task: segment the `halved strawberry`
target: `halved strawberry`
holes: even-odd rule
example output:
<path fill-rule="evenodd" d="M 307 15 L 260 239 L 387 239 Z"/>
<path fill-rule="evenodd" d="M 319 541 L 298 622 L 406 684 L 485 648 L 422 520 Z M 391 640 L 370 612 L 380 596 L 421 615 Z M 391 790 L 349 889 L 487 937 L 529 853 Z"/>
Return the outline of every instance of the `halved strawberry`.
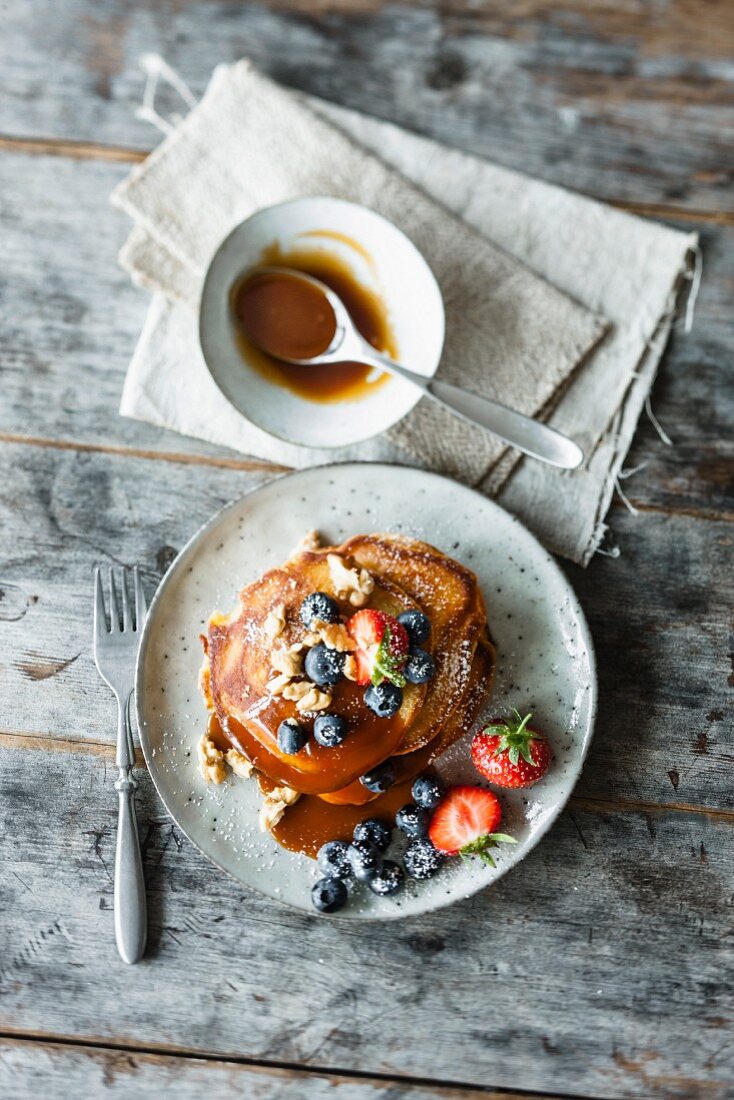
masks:
<path fill-rule="evenodd" d="M 496 795 L 486 789 L 467 785 L 450 787 L 432 816 L 427 835 L 435 847 L 446 854 L 467 857 L 475 855 L 491 866 L 496 866 L 488 850 L 500 843 L 516 843 L 515 839 L 506 834 L 496 832 L 501 820 L 501 807 Z"/>
<path fill-rule="evenodd" d="M 493 720 L 474 737 L 471 748 L 472 760 L 478 771 L 493 784 L 506 788 L 528 788 L 544 776 L 550 764 L 552 753 L 546 737 L 529 725 L 532 714 L 522 717 L 513 709 L 513 718 Z"/>
<path fill-rule="evenodd" d="M 355 642 L 356 682 L 362 685 L 371 684 L 378 685 L 386 679 L 398 687 L 404 687 L 406 682 L 402 672 L 408 657 L 410 646 L 406 628 L 392 616 L 373 609 L 362 609 L 353 615 L 346 624 L 348 631 Z"/>

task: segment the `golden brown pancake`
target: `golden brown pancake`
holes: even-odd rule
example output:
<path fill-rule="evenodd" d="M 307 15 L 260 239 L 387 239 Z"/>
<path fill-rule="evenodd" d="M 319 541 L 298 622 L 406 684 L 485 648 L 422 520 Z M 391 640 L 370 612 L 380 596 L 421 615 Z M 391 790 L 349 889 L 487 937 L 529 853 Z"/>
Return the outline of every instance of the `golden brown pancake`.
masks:
<path fill-rule="evenodd" d="M 201 686 L 231 744 L 248 758 L 266 778 L 308 794 L 320 794 L 331 803 L 360 805 L 373 798 L 358 778 L 388 758 L 394 756 L 399 782 L 416 775 L 471 725 L 490 689 L 494 666 L 494 650 L 486 635 L 486 611 L 474 573 L 428 544 L 396 535 L 356 536 L 337 548 L 303 551 L 241 591 L 237 608 L 229 616 L 213 615 L 204 641 L 207 656 Z M 300 603 L 312 592 L 321 591 L 336 597 L 344 620 L 356 610 L 346 599 L 338 599 L 327 558 L 333 552 L 348 565 L 369 571 L 375 586 L 366 606 L 397 616 L 401 611 L 418 608 L 431 619 L 431 637 L 424 647 L 432 652 L 437 672 L 428 685 L 406 685 L 400 710 L 391 718 L 378 718 L 364 703 L 364 689 L 344 678 L 334 685 L 328 711 L 347 717 L 351 732 L 341 745 L 326 749 L 310 738 L 299 754 L 285 755 L 277 745 L 277 730 L 283 719 L 295 717 L 310 730 L 314 714 L 299 715 L 295 702 L 270 693 L 266 685 L 272 675 L 271 651 L 303 641 L 307 633 L 299 618 Z M 277 606 L 284 608 L 285 626 L 274 642 L 267 630 L 266 619 Z"/>
<path fill-rule="evenodd" d="M 296 718 L 310 730 L 314 718 L 299 714 L 294 701 L 271 696 L 266 687 L 271 673 L 271 649 L 301 642 L 309 632 L 300 624 L 299 607 L 307 595 L 318 590 L 336 596 L 327 560 L 327 551 L 306 551 L 266 574 L 240 592 L 239 605 L 229 617 L 212 616 L 206 640 L 211 700 L 219 721 L 235 748 L 244 753 L 258 769 L 275 780 L 302 792 L 319 793 L 342 788 L 393 754 L 420 711 L 427 691 L 426 685 L 406 685 L 400 710 L 391 719 L 379 718 L 364 704 L 364 689 L 344 678 L 334 685 L 329 712 L 343 715 L 349 722 L 350 734 L 341 746 L 326 749 L 310 737 L 307 746 L 295 756 L 282 753 L 277 744 L 277 730 L 283 719 Z M 369 600 L 370 606 L 394 616 L 417 605 L 391 581 L 374 576 L 375 586 Z M 273 642 L 265 630 L 265 620 L 274 607 L 284 606 L 286 626 Z M 346 618 L 356 610 L 347 602 L 339 599 L 340 611 Z"/>
<path fill-rule="evenodd" d="M 436 664 L 436 673 L 430 684 L 423 708 L 395 751 L 399 754 L 411 752 L 429 743 L 436 735 L 460 702 L 468 686 L 474 653 L 480 634 L 486 626 L 486 611 L 475 573 L 426 543 L 402 536 L 380 534 L 355 536 L 340 547 L 338 552 L 379 577 L 396 585 L 418 604 L 432 622 L 431 650 Z"/>

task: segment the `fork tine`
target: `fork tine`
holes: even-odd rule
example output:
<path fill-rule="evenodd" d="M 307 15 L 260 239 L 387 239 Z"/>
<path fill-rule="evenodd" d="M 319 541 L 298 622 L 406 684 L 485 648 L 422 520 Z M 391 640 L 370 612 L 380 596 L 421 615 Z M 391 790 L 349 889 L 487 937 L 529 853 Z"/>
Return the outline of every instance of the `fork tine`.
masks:
<path fill-rule="evenodd" d="M 135 597 L 135 627 L 136 631 L 142 630 L 146 615 L 147 609 L 145 595 L 140 574 L 139 566 L 135 566 L 133 572 L 133 577 Z"/>
<path fill-rule="evenodd" d="M 110 595 L 110 605 L 109 609 L 110 619 L 110 633 L 116 633 L 120 631 L 120 623 L 118 607 L 115 589 L 113 569 L 109 567 L 108 576 Z"/>
<path fill-rule="evenodd" d="M 94 573 L 94 636 L 98 637 L 108 632 L 107 622 L 105 609 L 104 596 L 100 567 L 96 565 Z"/>
<path fill-rule="evenodd" d="M 120 583 L 122 599 L 123 631 L 127 632 L 132 629 L 131 607 L 128 595 L 128 569 L 124 566 L 121 571 L 121 578 Z"/>

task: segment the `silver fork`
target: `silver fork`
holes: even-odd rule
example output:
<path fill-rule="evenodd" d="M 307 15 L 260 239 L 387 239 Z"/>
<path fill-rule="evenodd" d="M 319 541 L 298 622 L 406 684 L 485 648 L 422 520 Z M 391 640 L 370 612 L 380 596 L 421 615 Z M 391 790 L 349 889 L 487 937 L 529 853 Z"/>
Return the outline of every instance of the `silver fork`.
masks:
<path fill-rule="evenodd" d="M 119 774 L 114 786 L 118 792 L 119 805 L 114 880 L 114 921 L 116 942 L 120 956 L 128 964 L 138 963 L 145 949 L 147 926 L 145 890 L 135 808 L 135 795 L 138 785 L 132 774 L 135 752 L 129 716 L 129 703 L 134 685 L 137 651 L 146 613 L 146 603 L 138 567 L 133 568 L 135 608 L 134 621 L 128 594 L 128 569 L 120 569 L 117 582 L 122 606 L 122 619 L 119 614 L 113 570 L 109 568 L 109 604 L 106 609 L 101 572 L 97 566 L 94 581 L 94 657 L 98 672 L 116 696 L 118 707 L 118 727 L 115 763 Z"/>

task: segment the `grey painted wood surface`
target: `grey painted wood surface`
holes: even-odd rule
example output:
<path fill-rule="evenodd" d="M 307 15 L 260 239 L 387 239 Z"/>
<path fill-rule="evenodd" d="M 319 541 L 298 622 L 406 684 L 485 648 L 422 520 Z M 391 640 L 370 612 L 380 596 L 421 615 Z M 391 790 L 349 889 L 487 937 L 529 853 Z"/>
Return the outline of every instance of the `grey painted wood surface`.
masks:
<path fill-rule="evenodd" d="M 538 0 L 526 4 L 382 3 L 378 0 L 273 0 L 269 3 L 234 5 L 221 0 L 192 0 L 159 8 L 146 0 L 107 0 L 103 10 L 92 0 L 53 4 L 37 0 L 8 0 L 4 8 L 4 65 L 0 71 L 0 130 L 5 133 L 65 137 L 150 147 L 150 130 L 132 116 L 141 96 L 140 55 L 154 50 L 164 54 L 200 94 L 215 63 L 248 55 L 282 82 L 390 119 L 533 174 L 606 197 L 636 201 L 677 201 L 703 210 L 730 206 L 732 126 L 730 60 L 734 46 L 734 30 L 726 3 L 700 5 L 690 0 L 620 5 Z"/>
<path fill-rule="evenodd" d="M 90 649 L 91 576 L 94 563 L 142 563 L 151 586 L 181 546 L 220 505 L 264 481 L 268 473 L 236 471 L 113 455 L 0 444 L 0 523 L 11 551 L 0 572 L 0 665 L 8 692 L 0 699 L 0 730 L 74 739 L 110 740 L 114 735 L 112 700 L 95 672 Z M 733 809 L 728 709 L 730 698 L 727 621 L 720 608 L 734 604 L 734 579 L 731 568 L 732 527 L 728 522 L 698 522 L 690 517 L 649 513 L 634 518 L 618 510 L 613 523 L 624 552 L 619 559 L 597 558 L 587 570 L 566 569 L 588 613 L 599 657 L 601 700 L 598 731 L 578 790 L 585 796 L 666 803 L 691 803 L 716 809 Z"/>
<path fill-rule="evenodd" d="M 0 730 L 0 1033 L 14 1033 L 0 1048 L 1 1095 L 154 1094 L 290 1097 L 465 1098 L 462 1085 L 571 1095 L 702 1098 L 731 1096 L 732 728 L 732 569 L 734 478 L 731 294 L 734 278 L 731 136 L 733 22 L 726 4 L 680 0 L 624 5 L 541 0 L 511 5 L 276 0 L 242 6 L 202 0 L 157 6 L 146 0 L 6 1 L 0 39 Z M 391 119 L 514 167 L 703 230 L 704 281 L 691 337 L 677 335 L 662 365 L 652 402 L 676 446 L 666 449 L 644 420 L 627 465 L 648 464 L 624 486 L 642 512 L 636 519 L 617 506 L 609 520 L 623 556 L 567 571 L 589 616 L 599 655 L 602 706 L 591 756 L 571 805 L 541 847 L 495 889 L 451 910 L 369 933 L 302 916 L 247 893 L 210 867 L 169 822 L 143 771 L 141 804 L 152 935 L 151 955 L 133 972 L 119 964 L 113 946 L 110 873 L 114 841 L 110 698 L 96 677 L 88 650 L 90 572 L 94 561 L 143 561 L 150 587 L 197 524 L 224 502 L 272 475 L 238 455 L 116 416 L 124 372 L 147 306 L 113 263 L 127 226 L 106 204 L 109 192 L 141 150 L 155 144 L 155 133 L 132 117 L 143 87 L 137 57 L 160 49 L 200 92 L 214 63 L 247 54 L 285 83 Z M 192 1053 L 262 1063 L 201 1062 Z M 54 1048 L 37 1037 L 66 1037 Z"/>
<path fill-rule="evenodd" d="M 727 972 L 732 962 L 730 898 L 733 854 L 730 822 L 702 813 L 566 812 L 539 848 L 488 893 L 418 920 L 361 928 L 288 910 L 248 892 L 210 866 L 168 820 L 143 774 L 140 810 L 149 903 L 150 951 L 133 972 L 116 958 L 112 937 L 112 867 L 114 834 L 111 757 L 79 751 L 67 753 L 0 747 L 0 798 L 5 872 L 0 883 L 1 970 L 0 1029 L 249 1058 L 479 1084 L 598 1096 L 725 1097 L 734 1071 L 726 1029 L 732 1006 Z"/>
<path fill-rule="evenodd" d="M 124 375 L 144 318 L 148 296 L 132 287 L 114 261 L 127 229 L 127 221 L 108 206 L 108 194 L 130 165 L 7 153 L 0 157 L 0 216 L 3 226 L 3 269 L 0 273 L 2 331 L 0 413 L 0 434 L 215 457 L 219 461 L 243 462 L 243 456 L 117 416 Z M 728 382 L 734 342 L 729 316 L 734 266 L 734 228 L 703 226 L 705 279 L 697 307 L 693 334 L 677 334 L 664 361 L 654 393 L 654 408 L 676 445 L 666 448 L 644 419 L 628 465 L 649 464 L 624 486 L 638 505 L 695 510 L 718 516 L 734 517 L 734 441 L 729 427 L 734 417 L 734 394 Z"/>
<path fill-rule="evenodd" d="M 14 1039 L 0 1039 L 0 1094 L 11 1100 L 33 1100 L 41 1094 L 45 1100 L 69 1100 L 70 1096 L 113 1096 L 118 1100 L 140 1100 L 144 1097 L 157 1098 L 172 1090 L 178 1100 L 260 1100 L 334 1100 L 335 1095 L 340 1100 L 514 1100 L 516 1093 L 437 1086 L 369 1077 L 361 1078 L 291 1069 L 238 1064 L 226 1061 L 145 1053 L 132 1050 L 37 1042 Z M 523 1100 L 540 1100 L 540 1096 L 523 1093 Z M 547 1093 L 542 1100 L 554 1100 Z"/>

